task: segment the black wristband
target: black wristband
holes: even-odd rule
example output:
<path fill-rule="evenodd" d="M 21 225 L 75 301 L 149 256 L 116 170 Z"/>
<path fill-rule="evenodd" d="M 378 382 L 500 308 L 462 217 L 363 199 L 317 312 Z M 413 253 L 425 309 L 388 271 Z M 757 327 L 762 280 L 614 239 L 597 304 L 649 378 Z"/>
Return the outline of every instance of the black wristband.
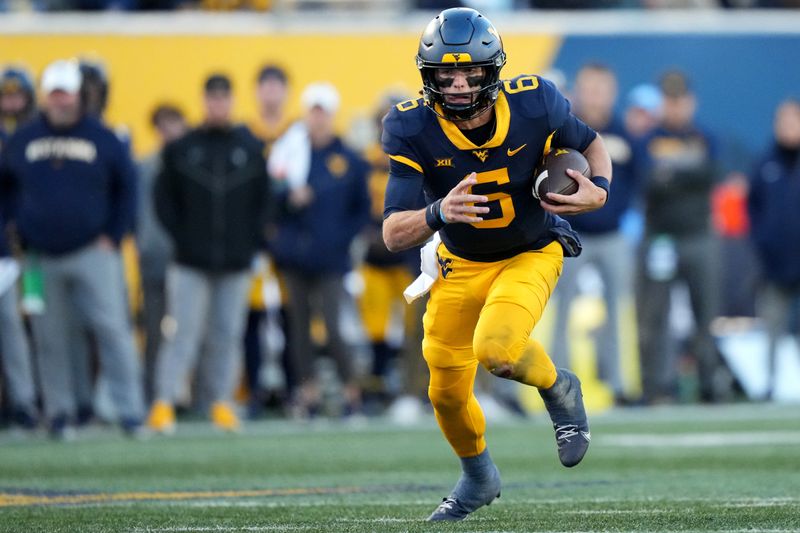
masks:
<path fill-rule="evenodd" d="M 610 193 L 610 183 L 608 179 L 602 176 L 593 176 L 590 180 L 594 185 L 603 189 L 606 193 L 606 201 L 607 203 Z"/>
<path fill-rule="evenodd" d="M 442 199 L 439 199 L 428 205 L 425 210 L 425 219 L 427 224 L 433 231 L 437 231 L 441 229 L 446 225 L 439 215 Z"/>

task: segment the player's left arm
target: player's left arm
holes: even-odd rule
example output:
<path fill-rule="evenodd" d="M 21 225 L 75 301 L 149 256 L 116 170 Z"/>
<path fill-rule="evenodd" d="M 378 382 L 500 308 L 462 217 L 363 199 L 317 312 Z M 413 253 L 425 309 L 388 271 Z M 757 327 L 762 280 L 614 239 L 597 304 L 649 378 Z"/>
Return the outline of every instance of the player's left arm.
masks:
<path fill-rule="evenodd" d="M 608 187 L 612 178 L 612 169 L 610 156 L 600 135 L 570 112 L 570 104 L 551 82 L 540 79 L 541 85 L 539 94 L 540 102 L 547 111 L 549 129 L 555 133 L 553 146 L 573 148 L 581 152 L 587 158 L 591 171 L 591 178 L 587 178 L 573 169 L 568 169 L 568 174 L 578 182 L 579 190 L 571 195 L 562 195 L 547 192 L 548 198 L 559 205 L 541 201 L 542 208 L 554 214 L 563 215 L 574 215 L 598 209 L 604 205 L 608 197 Z"/>
<path fill-rule="evenodd" d="M 549 199 L 560 204 L 556 205 L 542 201 L 540 205 L 549 212 L 560 215 L 573 215 L 595 210 L 600 208 L 607 202 L 608 191 L 593 183 L 592 179 L 599 177 L 605 178 L 610 185 L 612 177 L 612 166 L 610 157 L 601 136 L 597 134 L 594 139 L 583 152 L 590 166 L 592 178 L 588 178 L 574 169 L 567 169 L 568 175 L 577 181 L 579 186 L 578 191 L 571 195 L 562 195 L 554 193 L 548 193 Z"/>

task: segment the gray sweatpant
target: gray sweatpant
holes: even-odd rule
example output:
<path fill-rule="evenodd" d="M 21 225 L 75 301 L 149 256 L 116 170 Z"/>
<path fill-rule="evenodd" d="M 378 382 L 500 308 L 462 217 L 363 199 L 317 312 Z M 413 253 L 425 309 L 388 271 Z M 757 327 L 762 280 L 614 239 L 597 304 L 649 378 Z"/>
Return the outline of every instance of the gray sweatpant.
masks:
<path fill-rule="evenodd" d="M 32 371 L 31 355 L 26 335 L 18 306 L 18 293 L 16 285 L 12 284 L 10 288 L 0 296 L 0 361 L 8 389 L 9 398 L 15 408 L 23 409 L 33 413 L 35 409 L 35 389 Z"/>
<path fill-rule="evenodd" d="M 300 384 L 314 379 L 314 351 L 310 332 L 312 313 L 317 307 L 321 313 L 326 327 L 330 354 L 336 363 L 340 380 L 344 384 L 349 384 L 353 378 L 352 351 L 343 338 L 340 329 L 340 308 L 345 297 L 343 276 L 337 273 L 329 274 L 308 275 L 287 269 L 281 271 L 288 289 L 288 312 L 291 340 L 291 362 L 294 374 Z"/>
<path fill-rule="evenodd" d="M 719 297 L 718 241 L 712 233 L 698 233 L 674 238 L 675 265 L 674 272 L 665 279 L 658 279 L 648 266 L 648 252 L 659 236 L 645 235 L 639 255 L 637 269 L 637 307 L 643 392 L 645 400 L 654 401 L 675 396 L 677 388 L 677 364 L 670 348 L 674 341 L 669 334 L 669 317 L 672 289 L 676 282 L 683 281 L 688 286 L 691 306 L 695 321 L 695 329 L 690 347 L 697 361 L 700 392 L 704 399 L 712 400 L 728 391 L 717 390 L 715 377 L 722 366 L 710 328 L 710 324 L 717 314 Z"/>
<path fill-rule="evenodd" d="M 231 401 L 237 381 L 237 370 L 242 359 L 242 342 L 247 310 L 247 298 L 250 285 L 250 270 L 222 273 L 210 273 L 180 265 L 171 265 L 167 274 L 167 311 L 163 342 L 160 348 L 156 365 L 156 399 L 170 403 L 175 402 L 197 360 L 201 345 L 205 345 L 207 361 L 205 368 L 213 378 L 209 381 L 211 401 Z"/>
<path fill-rule="evenodd" d="M 800 335 L 797 335 L 792 319 L 797 319 L 793 308 L 800 308 L 800 288 L 793 288 L 783 287 L 770 282 L 765 282 L 759 293 L 757 303 L 758 315 L 763 321 L 768 337 L 768 394 L 772 396 L 777 380 L 776 372 L 777 368 L 777 346 L 783 335 L 792 335 L 795 341 L 800 345 Z"/>
<path fill-rule="evenodd" d="M 37 349 L 37 360 L 41 382 L 45 416 L 49 418 L 59 415 L 73 416 L 76 409 L 71 357 L 68 352 L 70 329 L 80 322 L 67 318 L 77 314 L 85 320 L 97 339 L 101 370 L 108 382 L 112 400 L 120 418 L 140 419 L 144 412 L 140 367 L 128 310 L 120 252 L 105 249 L 93 244 L 71 253 L 59 256 L 43 256 L 39 258 L 44 284 L 45 311 L 31 318 Z"/>
<path fill-rule="evenodd" d="M 618 396 L 623 393 L 623 381 L 621 372 L 620 329 L 620 308 L 626 301 L 632 304 L 634 280 L 634 256 L 632 247 L 620 232 L 600 235 L 581 235 L 583 250 L 580 256 L 566 260 L 554 296 L 558 299 L 557 314 L 551 355 L 556 365 L 569 367 L 570 346 L 567 328 L 569 315 L 570 305 L 580 292 L 579 275 L 584 266 L 591 264 L 597 268 L 604 284 L 604 295 L 607 311 L 607 318 L 604 324 L 596 333 L 597 345 L 598 375 Z"/>

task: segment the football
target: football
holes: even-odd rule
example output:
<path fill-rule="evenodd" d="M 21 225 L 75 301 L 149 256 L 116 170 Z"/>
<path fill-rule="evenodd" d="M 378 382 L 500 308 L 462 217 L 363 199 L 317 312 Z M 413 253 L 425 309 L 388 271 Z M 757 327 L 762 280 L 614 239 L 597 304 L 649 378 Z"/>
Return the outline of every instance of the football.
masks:
<path fill-rule="evenodd" d="M 566 173 L 567 168 L 578 171 L 588 178 L 591 177 L 591 170 L 587 159 L 577 150 L 566 148 L 554 148 L 544 158 L 536 173 L 533 188 L 533 197 L 549 203 L 554 203 L 547 198 L 546 193 L 550 192 L 565 195 L 574 194 L 578 189 L 578 183 Z"/>

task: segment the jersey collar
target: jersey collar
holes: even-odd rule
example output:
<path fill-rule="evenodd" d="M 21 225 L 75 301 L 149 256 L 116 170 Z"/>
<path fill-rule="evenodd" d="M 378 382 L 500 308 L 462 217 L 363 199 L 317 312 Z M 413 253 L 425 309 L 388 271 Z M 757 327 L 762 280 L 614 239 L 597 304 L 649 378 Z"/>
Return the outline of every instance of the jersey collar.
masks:
<path fill-rule="evenodd" d="M 454 123 L 450 121 L 437 116 L 439 124 L 448 139 L 460 150 L 472 150 L 488 148 L 494 148 L 502 145 L 505 141 L 509 129 L 510 121 L 510 109 L 504 92 L 500 91 L 494 106 L 497 124 L 495 132 L 492 138 L 482 145 L 478 146 L 468 139 Z"/>

